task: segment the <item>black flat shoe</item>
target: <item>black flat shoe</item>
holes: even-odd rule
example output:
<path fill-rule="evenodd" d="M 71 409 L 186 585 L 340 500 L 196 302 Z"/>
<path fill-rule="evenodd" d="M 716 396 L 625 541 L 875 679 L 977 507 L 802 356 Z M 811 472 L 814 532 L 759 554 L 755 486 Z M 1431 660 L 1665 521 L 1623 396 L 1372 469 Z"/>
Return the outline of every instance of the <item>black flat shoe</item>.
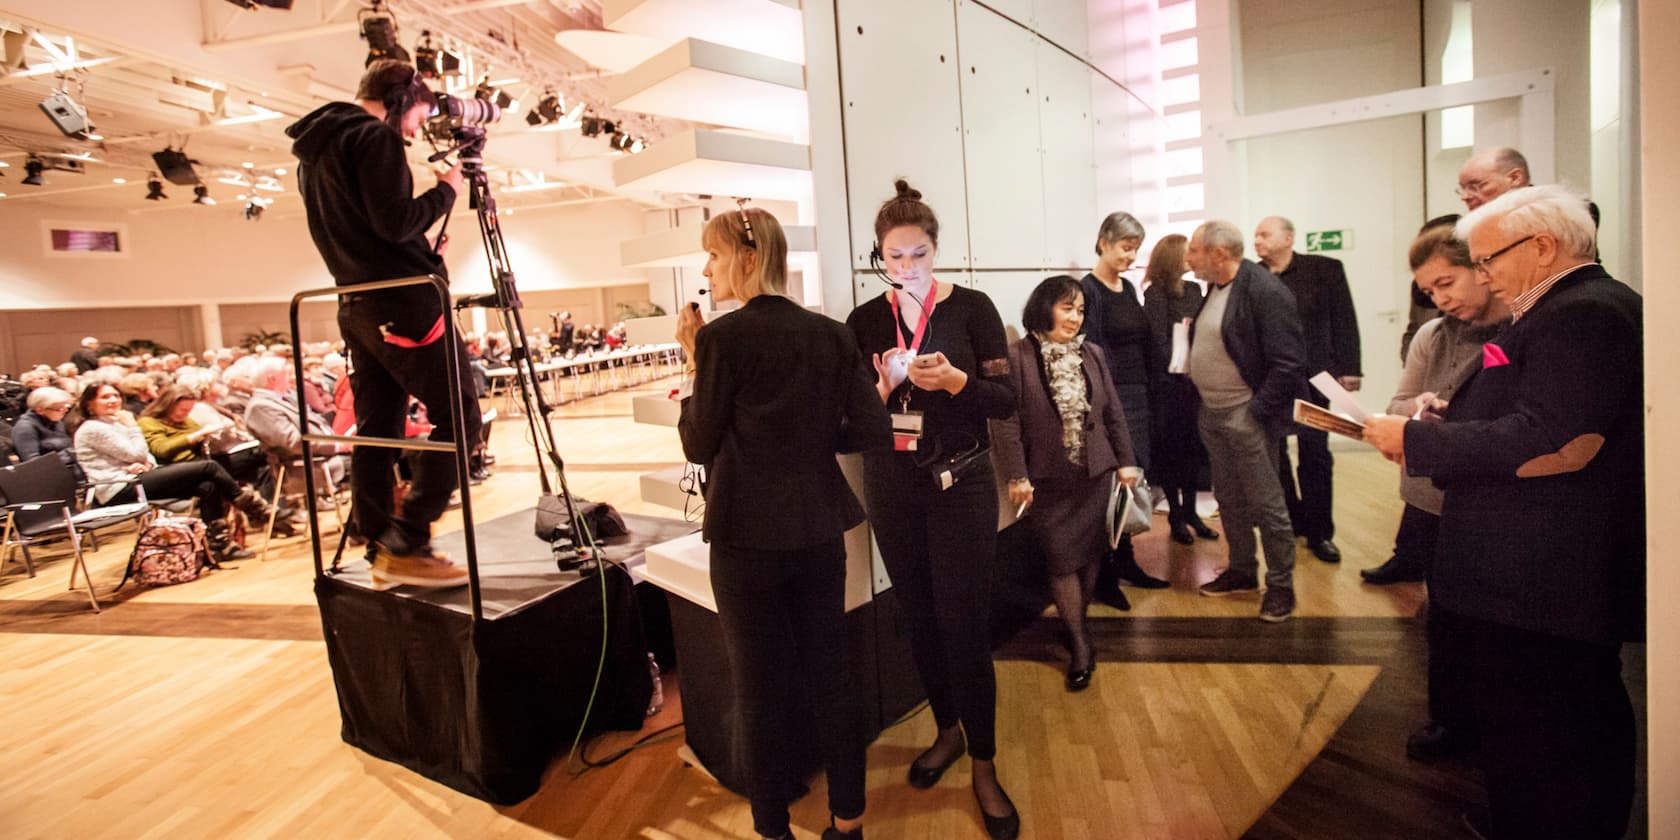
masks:
<path fill-rule="evenodd" d="M 1432 763 L 1466 753 L 1473 749 L 1475 745 L 1472 739 L 1464 737 L 1434 721 L 1430 721 L 1407 738 L 1406 753 L 1411 760 L 1427 763 Z"/>
<path fill-rule="evenodd" d="M 1095 667 L 1095 658 L 1093 655 L 1091 663 L 1082 668 L 1077 668 L 1070 667 L 1066 674 L 1065 682 L 1067 691 L 1073 693 L 1082 691 L 1090 686 Z"/>
<path fill-rule="evenodd" d="M 927 789 L 933 787 L 950 767 L 966 752 L 966 741 L 952 754 L 948 760 L 937 766 L 926 766 L 921 761 L 921 757 L 932 751 L 932 747 L 925 751 L 911 764 L 907 773 L 907 781 L 915 789 Z"/>
<path fill-rule="evenodd" d="M 1100 590 L 1092 594 L 1095 600 L 1119 611 L 1128 611 L 1132 608 L 1129 599 L 1116 585 L 1106 590 Z"/>
<path fill-rule="evenodd" d="M 980 812 L 987 835 L 992 840 L 1015 840 L 1020 832 L 1020 816 L 1012 801 L 1010 801 L 1010 812 L 1007 816 L 995 817 L 984 812 L 984 808 L 980 807 Z M 980 806 L 978 793 L 976 795 L 977 806 Z M 1004 798 L 1008 800 L 1007 794 L 1003 793 Z"/>
<path fill-rule="evenodd" d="M 864 831 L 861 825 L 849 831 L 840 831 L 834 824 L 834 819 L 831 814 L 831 823 L 829 827 L 825 828 L 821 836 L 821 840 L 864 840 Z"/>
<path fill-rule="evenodd" d="M 1308 547 L 1312 554 L 1321 561 L 1332 564 L 1341 563 L 1342 555 L 1339 549 L 1331 539 L 1315 540 L 1308 540 Z"/>
<path fill-rule="evenodd" d="M 1198 538 L 1206 540 L 1217 540 L 1220 534 L 1209 527 L 1199 519 L 1189 523 L 1192 529 Z"/>
<path fill-rule="evenodd" d="M 1196 541 L 1189 525 L 1184 523 L 1177 523 L 1171 527 L 1170 536 L 1173 541 L 1185 545 L 1191 545 Z"/>

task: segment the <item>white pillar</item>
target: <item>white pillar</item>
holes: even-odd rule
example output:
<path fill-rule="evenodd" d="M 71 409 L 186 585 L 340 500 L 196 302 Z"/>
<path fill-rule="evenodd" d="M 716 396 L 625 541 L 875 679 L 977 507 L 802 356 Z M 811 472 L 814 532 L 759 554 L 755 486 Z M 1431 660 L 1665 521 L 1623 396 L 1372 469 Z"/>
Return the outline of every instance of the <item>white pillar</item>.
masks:
<path fill-rule="evenodd" d="M 1674 609 L 1675 598 L 1680 596 L 1680 568 L 1670 560 L 1680 545 L 1680 517 L 1674 516 L 1680 499 L 1680 379 L 1671 370 L 1671 361 L 1680 356 L 1680 336 L 1670 327 L 1680 315 L 1680 287 L 1655 279 L 1644 286 L 1645 323 L 1648 559 L 1647 598 L 1647 718 L 1649 837 L 1680 838 L 1680 752 L 1680 612 Z M 1680 8 L 1671 3 L 1639 3 L 1639 115 L 1642 140 L 1642 194 L 1658 199 L 1645 205 L 1642 223 L 1643 263 L 1648 266 L 1666 265 L 1668 238 L 1680 225 L 1680 166 L 1668 150 L 1680 132 L 1680 100 L 1673 95 L 1680 83 L 1680 58 L 1671 47 L 1680 40 Z"/>
<path fill-rule="evenodd" d="M 213 303 L 202 303 L 199 307 L 203 343 L 201 347 L 193 349 L 200 350 L 224 347 L 222 322 L 220 316 L 219 304 Z"/>
<path fill-rule="evenodd" d="M 1476 0 L 1471 4 L 1475 72 L 1478 78 L 1521 70 L 1551 68 L 1556 80 L 1554 133 L 1550 166 L 1542 149 L 1535 149 L 1530 161 L 1537 182 L 1563 181 L 1584 188 L 1592 183 L 1589 149 L 1589 58 L 1590 4 L 1581 0 Z M 1510 145 L 1529 155 L 1520 119 L 1521 105 L 1514 101 L 1477 105 L 1475 119 L 1476 147 Z"/>

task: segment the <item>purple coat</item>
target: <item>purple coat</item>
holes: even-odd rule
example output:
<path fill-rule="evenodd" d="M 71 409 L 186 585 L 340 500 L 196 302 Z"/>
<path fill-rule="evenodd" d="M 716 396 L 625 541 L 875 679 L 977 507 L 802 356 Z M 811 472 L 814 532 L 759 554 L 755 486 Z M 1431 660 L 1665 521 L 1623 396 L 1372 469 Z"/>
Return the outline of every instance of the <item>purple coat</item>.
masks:
<path fill-rule="evenodd" d="M 1017 398 L 1017 413 L 1008 419 L 991 421 L 992 440 L 1002 481 L 1025 477 L 1031 480 L 1095 478 L 1117 468 L 1137 465 L 1122 408 L 1100 347 L 1088 340 L 1082 345 L 1083 369 L 1091 408 L 1085 423 L 1085 468 L 1083 473 L 1069 460 L 1062 439 L 1062 420 L 1049 392 L 1036 339 L 1027 336 L 1010 344 L 1010 373 Z"/>

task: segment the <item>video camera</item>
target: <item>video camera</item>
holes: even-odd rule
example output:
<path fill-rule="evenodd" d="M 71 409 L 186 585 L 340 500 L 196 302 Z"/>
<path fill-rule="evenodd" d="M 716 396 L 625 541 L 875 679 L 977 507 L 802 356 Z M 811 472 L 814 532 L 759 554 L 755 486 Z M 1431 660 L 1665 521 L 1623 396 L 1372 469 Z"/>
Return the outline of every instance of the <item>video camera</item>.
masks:
<path fill-rule="evenodd" d="M 503 111 L 496 102 L 475 98 L 460 98 L 438 91 L 433 115 L 425 125 L 426 137 L 435 144 L 452 144 L 481 151 L 485 132 L 484 127 L 499 122 Z"/>

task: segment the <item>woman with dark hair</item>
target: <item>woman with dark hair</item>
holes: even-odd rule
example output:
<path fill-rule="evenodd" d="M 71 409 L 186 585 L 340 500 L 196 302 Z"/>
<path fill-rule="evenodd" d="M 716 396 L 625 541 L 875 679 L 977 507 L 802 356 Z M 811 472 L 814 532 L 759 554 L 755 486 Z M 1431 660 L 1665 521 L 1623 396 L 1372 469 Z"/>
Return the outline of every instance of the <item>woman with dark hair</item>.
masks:
<path fill-rule="evenodd" d="M 677 339 L 696 366 L 692 396 L 683 401 L 679 429 L 686 458 L 707 468 L 704 535 L 711 547 L 711 578 L 743 732 L 746 781 L 755 831 L 767 838 L 791 838 L 787 806 L 800 794 L 797 773 L 787 760 L 799 737 L 794 700 L 803 690 L 812 703 L 828 784 L 831 821 L 823 840 L 861 840 L 866 786 L 866 750 L 850 689 L 845 626 L 846 531 L 865 519 L 834 455 L 890 444 L 890 422 L 854 340 L 841 324 L 803 308 L 786 295 L 786 242 L 779 222 L 763 209 L 749 208 L 713 216 L 701 234 L 712 301 L 739 301 L 744 305 L 707 326 L 694 303 L 679 313 Z"/>
<path fill-rule="evenodd" d="M 873 226 L 887 278 L 894 289 L 860 304 L 846 320 L 862 352 L 873 360 L 879 397 L 893 415 L 894 448 L 864 452 L 866 502 L 883 560 L 905 608 L 914 659 L 940 731 L 934 744 L 911 763 L 908 776 L 912 787 L 931 788 L 966 748 L 973 761 L 972 786 L 990 837 L 1013 838 L 1019 832 L 1020 816 L 999 782 L 994 764 L 996 687 L 989 643 L 990 565 L 996 553 L 997 485 L 988 456 L 988 420 L 1009 417 L 1014 409 L 1005 331 L 995 307 L 985 295 L 934 278 L 939 225 L 932 210 L 903 179 L 895 183 L 897 195 L 881 206 Z"/>
<path fill-rule="evenodd" d="M 1169 506 L 1170 535 L 1173 540 L 1188 546 L 1198 536 L 1204 539 L 1217 539 L 1218 535 L 1201 520 L 1195 507 L 1200 469 L 1207 458 L 1196 424 L 1201 399 L 1184 366 L 1177 372 L 1170 370 L 1174 324 L 1191 325 L 1203 301 L 1201 286 L 1185 282 L 1187 237 L 1174 233 L 1157 242 L 1150 255 L 1145 276 L 1145 310 L 1157 348 L 1153 357 L 1150 433 L 1155 485 L 1164 490 Z"/>
<path fill-rule="evenodd" d="M 94 498 L 101 504 L 118 504 L 137 500 L 136 485 L 143 487 L 149 499 L 197 497 L 201 518 L 206 522 L 208 547 L 218 560 L 242 559 L 251 555 L 232 542 L 226 516 L 228 505 L 235 505 L 248 516 L 266 521 L 271 510 L 267 502 L 250 490 L 243 490 L 221 466 L 207 459 L 158 466 L 134 417 L 123 408 L 123 394 L 113 385 L 96 383 L 84 390 L 77 403 L 74 437 L 77 457 L 94 489 Z"/>
<path fill-rule="evenodd" d="M 1107 503 L 1117 468 L 1121 484 L 1135 485 L 1141 474 L 1133 456 L 1130 432 L 1100 348 L 1080 333 L 1085 311 L 1080 281 L 1066 275 L 1047 278 L 1030 294 L 1022 316 L 1027 335 L 1010 348 L 1010 371 L 1018 402 L 1016 416 L 995 423 L 997 452 L 1006 474 L 1011 503 L 1028 510 L 1025 519 L 1047 557 L 1053 600 L 1069 632 L 1071 656 L 1065 685 L 1070 692 L 1088 688 L 1094 671 L 1095 649 L 1085 625 L 1085 614 L 1092 595 L 1101 558 L 1108 552 Z"/>

